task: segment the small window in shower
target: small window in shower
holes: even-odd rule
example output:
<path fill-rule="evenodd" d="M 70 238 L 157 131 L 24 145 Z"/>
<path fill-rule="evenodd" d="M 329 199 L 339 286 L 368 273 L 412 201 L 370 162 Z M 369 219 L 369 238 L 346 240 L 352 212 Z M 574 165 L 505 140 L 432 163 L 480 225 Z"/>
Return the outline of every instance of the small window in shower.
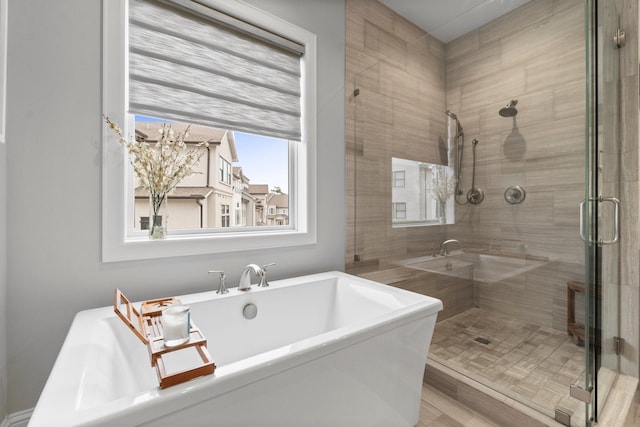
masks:
<path fill-rule="evenodd" d="M 455 190 L 455 178 L 452 170 L 447 166 L 399 158 L 392 158 L 392 226 L 397 227 L 449 224 L 454 223 L 454 211 L 453 194 Z"/>

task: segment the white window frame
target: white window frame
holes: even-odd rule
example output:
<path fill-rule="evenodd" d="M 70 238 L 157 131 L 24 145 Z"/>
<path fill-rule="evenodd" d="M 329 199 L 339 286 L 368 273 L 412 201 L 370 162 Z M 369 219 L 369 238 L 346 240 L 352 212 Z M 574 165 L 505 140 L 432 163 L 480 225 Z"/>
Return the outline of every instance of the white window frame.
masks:
<path fill-rule="evenodd" d="M 102 166 L 102 262 L 109 262 L 229 252 L 316 244 L 317 240 L 317 183 L 316 148 L 317 128 L 316 87 L 317 75 L 316 66 L 317 44 L 316 35 L 247 4 L 232 0 L 204 0 L 211 6 L 299 43 L 305 47 L 305 54 L 301 62 L 302 84 L 301 108 L 303 120 L 301 124 L 302 142 L 289 144 L 289 187 L 290 219 L 288 227 L 254 227 L 207 230 L 171 230 L 166 240 L 149 240 L 146 231 L 133 231 L 133 175 L 126 151 L 117 141 L 117 136 L 101 122 L 103 147 Z M 125 135 L 133 135 L 133 121 L 128 113 L 127 2 L 123 0 L 103 1 L 103 114 L 122 126 Z"/>

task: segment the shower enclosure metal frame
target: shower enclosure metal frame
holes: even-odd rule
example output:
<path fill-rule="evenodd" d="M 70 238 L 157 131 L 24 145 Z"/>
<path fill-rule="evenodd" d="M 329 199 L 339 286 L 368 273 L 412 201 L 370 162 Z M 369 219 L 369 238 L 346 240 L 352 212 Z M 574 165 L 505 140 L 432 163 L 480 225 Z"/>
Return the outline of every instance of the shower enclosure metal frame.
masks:
<path fill-rule="evenodd" d="M 629 140 L 622 118 L 626 107 L 622 99 L 622 50 L 620 21 L 621 14 L 628 13 L 624 6 L 625 2 L 585 0 L 586 72 L 585 190 L 584 199 L 580 206 L 580 231 L 585 247 L 585 377 L 583 385 L 572 385 L 571 395 L 585 402 L 585 420 L 587 425 L 598 421 L 609 391 L 609 386 L 601 383 L 602 372 L 607 370 L 620 371 L 620 356 L 624 340 L 620 337 L 620 305 L 622 252 L 621 245 L 621 183 L 624 165 L 621 160 L 625 144 L 638 144 Z M 630 224 L 626 224 L 629 232 L 633 229 Z"/>

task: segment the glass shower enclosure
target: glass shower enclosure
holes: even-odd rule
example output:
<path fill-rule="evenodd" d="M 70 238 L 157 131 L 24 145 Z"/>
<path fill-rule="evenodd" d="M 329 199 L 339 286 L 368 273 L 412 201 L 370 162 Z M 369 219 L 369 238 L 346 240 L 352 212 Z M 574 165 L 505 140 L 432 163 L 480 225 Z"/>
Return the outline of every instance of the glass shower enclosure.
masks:
<path fill-rule="evenodd" d="M 427 382 L 430 370 L 452 370 L 566 425 L 585 426 L 597 419 L 619 370 L 621 282 L 630 283 L 637 272 L 620 261 L 639 250 L 619 230 L 638 233 L 630 204 L 621 195 L 633 188 L 624 181 L 637 176 L 637 163 L 621 161 L 631 153 L 637 159 L 637 99 L 624 93 L 637 94 L 637 45 L 617 46 L 622 27 L 637 28 L 637 2 L 582 0 L 555 2 L 534 0 L 455 39 L 442 42 L 380 2 L 347 0 L 346 271 L 442 299 L 445 308 L 439 315 L 427 365 Z"/>
<path fill-rule="evenodd" d="M 581 234 L 585 247 L 585 324 L 585 384 L 572 386 L 572 394 L 585 402 L 585 416 L 587 420 L 598 421 L 616 373 L 623 369 L 620 356 L 624 350 L 624 335 L 628 335 L 628 331 L 622 330 L 621 311 L 628 317 L 638 315 L 629 304 L 635 305 L 626 285 L 637 281 L 633 259 L 636 252 L 638 226 L 635 220 L 637 209 L 637 196 L 631 192 L 637 174 L 638 114 L 637 97 L 629 95 L 638 92 L 637 66 L 638 54 L 637 41 L 628 41 L 625 30 L 638 28 L 638 3 L 633 1 L 609 1 L 587 0 L 585 4 L 587 83 L 587 104 L 585 197 L 581 205 Z M 637 161 L 624 161 L 630 157 Z"/>

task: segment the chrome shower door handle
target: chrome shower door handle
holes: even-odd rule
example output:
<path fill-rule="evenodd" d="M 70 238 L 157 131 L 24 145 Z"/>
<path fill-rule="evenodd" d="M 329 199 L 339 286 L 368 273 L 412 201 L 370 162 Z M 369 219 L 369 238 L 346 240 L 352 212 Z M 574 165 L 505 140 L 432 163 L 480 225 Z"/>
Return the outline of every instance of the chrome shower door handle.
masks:
<path fill-rule="evenodd" d="M 586 243 L 587 239 L 585 233 L 584 226 L 584 222 L 586 199 L 584 199 L 580 202 L 579 209 L 580 209 L 579 222 L 580 236 L 581 240 L 585 241 Z M 589 240 L 589 243 L 594 243 L 593 241 Z"/>
<path fill-rule="evenodd" d="M 593 197 L 589 198 L 589 202 L 595 201 L 599 203 L 608 202 L 614 204 L 614 221 L 613 226 L 614 230 L 613 237 L 607 241 L 600 237 L 596 240 L 591 239 L 591 235 L 587 238 L 584 226 L 585 207 L 587 202 L 584 199 L 580 204 L 580 236 L 583 241 L 587 241 L 590 243 L 595 243 L 601 246 L 614 244 L 618 242 L 620 237 L 620 199 L 613 197 L 608 197 L 601 196 L 597 197 Z"/>
<path fill-rule="evenodd" d="M 613 197 L 606 197 L 600 196 L 598 200 L 599 203 L 606 202 L 611 202 L 614 206 L 614 237 L 610 240 L 604 240 L 601 238 L 598 239 L 598 245 L 610 245 L 614 244 L 618 242 L 620 237 L 620 220 L 619 222 L 620 214 L 620 199 Z"/>

